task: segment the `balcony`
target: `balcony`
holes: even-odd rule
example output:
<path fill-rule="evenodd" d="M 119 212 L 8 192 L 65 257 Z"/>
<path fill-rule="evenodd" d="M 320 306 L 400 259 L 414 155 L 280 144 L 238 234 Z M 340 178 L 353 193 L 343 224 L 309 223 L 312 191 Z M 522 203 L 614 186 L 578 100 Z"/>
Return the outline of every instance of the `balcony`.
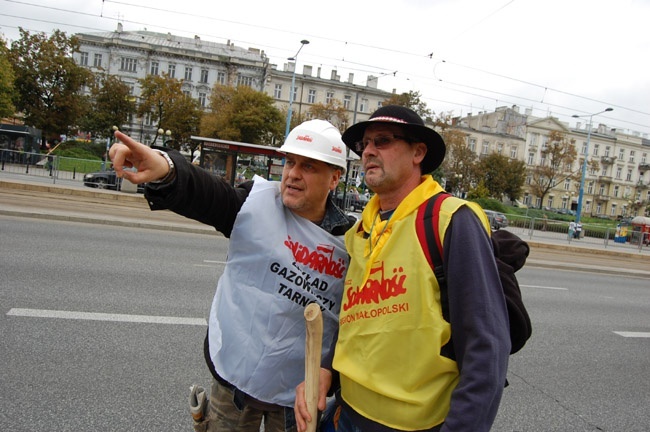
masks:
<path fill-rule="evenodd" d="M 612 177 L 610 176 L 599 176 L 598 179 L 600 183 L 611 184 L 612 182 Z"/>
<path fill-rule="evenodd" d="M 650 164 L 648 163 L 640 163 L 638 169 L 643 172 L 650 170 Z"/>
<path fill-rule="evenodd" d="M 645 183 L 641 180 L 639 180 L 635 186 L 638 191 L 645 190 L 649 188 L 649 185 Z"/>
<path fill-rule="evenodd" d="M 597 195 L 595 198 L 596 201 L 603 202 L 608 202 L 610 198 L 608 195 Z"/>
<path fill-rule="evenodd" d="M 613 163 L 614 162 L 616 158 L 614 157 L 604 156 L 602 157 L 601 158 L 601 163 L 604 164 L 608 165 Z"/>

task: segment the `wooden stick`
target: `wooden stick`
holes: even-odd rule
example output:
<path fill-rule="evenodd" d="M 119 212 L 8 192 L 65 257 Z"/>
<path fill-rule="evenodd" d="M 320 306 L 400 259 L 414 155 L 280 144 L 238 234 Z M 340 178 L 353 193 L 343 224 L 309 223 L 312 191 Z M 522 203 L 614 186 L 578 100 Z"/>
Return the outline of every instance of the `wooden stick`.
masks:
<path fill-rule="evenodd" d="M 317 428 L 318 418 L 318 410 L 317 406 L 318 402 L 320 367 L 322 348 L 323 324 L 320 306 L 316 303 L 311 303 L 305 309 L 304 314 L 306 325 L 306 345 L 305 368 L 305 397 L 309 413 L 313 421 L 307 423 L 307 432 L 315 432 Z"/>

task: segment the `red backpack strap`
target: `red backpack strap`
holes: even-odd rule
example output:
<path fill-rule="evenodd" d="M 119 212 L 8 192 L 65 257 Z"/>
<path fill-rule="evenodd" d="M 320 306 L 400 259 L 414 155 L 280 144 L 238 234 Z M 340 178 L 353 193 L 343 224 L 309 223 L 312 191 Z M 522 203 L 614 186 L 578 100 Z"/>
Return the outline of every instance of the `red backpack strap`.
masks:
<path fill-rule="evenodd" d="M 442 255 L 443 251 L 442 242 L 438 228 L 439 224 L 439 220 L 440 208 L 444 200 L 450 196 L 449 194 L 442 192 L 433 196 L 424 203 L 420 205 L 416 220 L 416 230 L 418 238 L 426 258 L 432 269 L 442 265 Z"/>

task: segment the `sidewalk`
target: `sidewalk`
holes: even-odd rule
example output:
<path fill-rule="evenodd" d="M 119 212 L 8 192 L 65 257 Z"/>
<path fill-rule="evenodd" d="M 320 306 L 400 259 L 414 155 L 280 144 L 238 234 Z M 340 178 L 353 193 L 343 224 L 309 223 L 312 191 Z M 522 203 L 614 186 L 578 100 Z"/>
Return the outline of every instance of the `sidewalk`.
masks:
<path fill-rule="evenodd" d="M 58 181 L 56 185 L 46 180 L 0 172 L 0 215 L 37 218 L 153 229 L 168 230 L 215 235 L 222 235 L 210 227 L 167 211 L 151 211 L 143 195 L 139 194 L 96 189 L 83 186 L 80 181 Z M 543 237 L 534 235 L 532 239 L 522 235 L 532 248 L 526 266 L 533 267 L 580 270 L 596 273 L 635 275 L 639 277 L 650 278 L 650 248 L 645 248 L 640 252 L 634 248 L 623 249 L 572 240 L 570 245 L 562 235 L 557 238 Z"/>

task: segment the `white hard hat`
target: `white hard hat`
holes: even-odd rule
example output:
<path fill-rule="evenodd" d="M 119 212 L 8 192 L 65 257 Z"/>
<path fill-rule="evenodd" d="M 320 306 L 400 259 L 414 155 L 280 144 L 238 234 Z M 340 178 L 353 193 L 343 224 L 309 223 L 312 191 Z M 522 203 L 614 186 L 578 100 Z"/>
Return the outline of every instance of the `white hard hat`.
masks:
<path fill-rule="evenodd" d="M 341 168 L 345 173 L 346 167 L 346 147 L 341 138 L 341 134 L 339 130 L 329 122 L 322 120 L 309 120 L 301 124 L 292 130 L 288 135 L 284 143 L 279 149 L 280 152 L 294 154 L 322 161 Z"/>

